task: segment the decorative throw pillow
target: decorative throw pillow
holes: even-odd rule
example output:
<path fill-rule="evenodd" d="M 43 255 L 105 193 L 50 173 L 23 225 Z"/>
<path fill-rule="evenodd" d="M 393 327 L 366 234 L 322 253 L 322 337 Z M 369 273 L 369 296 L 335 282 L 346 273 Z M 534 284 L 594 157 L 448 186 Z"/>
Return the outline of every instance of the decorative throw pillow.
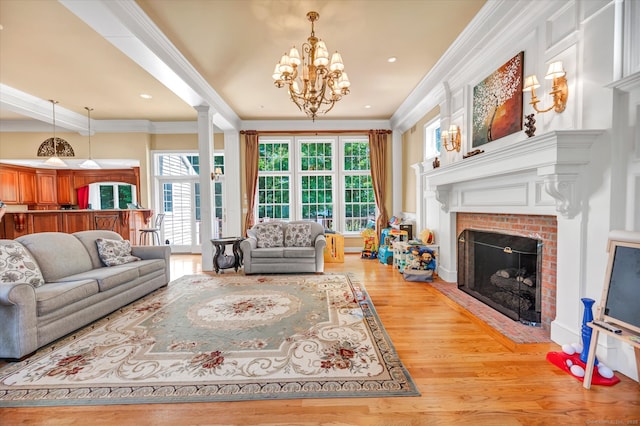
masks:
<path fill-rule="evenodd" d="M 30 284 L 34 287 L 39 287 L 45 283 L 41 270 L 31 255 L 24 246 L 17 242 L 12 240 L 0 240 L 0 282 L 5 283 L 10 283 L 25 282 Z"/>
<path fill-rule="evenodd" d="M 286 227 L 284 245 L 287 247 L 312 247 L 311 232 L 311 224 L 307 223 L 299 223 L 297 224 L 288 224 Z"/>
<path fill-rule="evenodd" d="M 258 248 L 283 247 L 283 236 L 282 227 L 280 223 L 264 223 L 256 225 L 255 230 L 256 235 L 257 239 L 257 244 Z"/>
<path fill-rule="evenodd" d="M 96 242 L 99 256 L 102 262 L 107 266 L 114 266 L 141 260 L 140 258 L 132 255 L 131 254 L 132 249 L 129 241 L 125 240 L 116 240 L 97 238 Z"/>

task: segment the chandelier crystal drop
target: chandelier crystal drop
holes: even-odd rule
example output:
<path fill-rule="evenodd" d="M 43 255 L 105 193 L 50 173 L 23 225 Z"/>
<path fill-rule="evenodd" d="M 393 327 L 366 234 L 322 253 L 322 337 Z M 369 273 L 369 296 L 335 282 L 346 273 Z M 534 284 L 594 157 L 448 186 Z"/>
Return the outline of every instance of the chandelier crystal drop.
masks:
<path fill-rule="evenodd" d="M 315 36 L 314 23 L 320 18 L 317 12 L 312 11 L 306 14 L 311 24 L 311 34 L 306 42 L 302 44 L 302 56 L 294 45 L 288 53 L 284 54 L 276 65 L 272 76 L 276 87 L 281 88 L 286 86 L 291 99 L 299 108 L 315 121 L 318 114 L 325 114 L 333 108 L 336 102 L 349 93 L 350 82 L 345 71 L 341 55 L 336 51 L 329 60 L 329 52 L 324 42 Z"/>

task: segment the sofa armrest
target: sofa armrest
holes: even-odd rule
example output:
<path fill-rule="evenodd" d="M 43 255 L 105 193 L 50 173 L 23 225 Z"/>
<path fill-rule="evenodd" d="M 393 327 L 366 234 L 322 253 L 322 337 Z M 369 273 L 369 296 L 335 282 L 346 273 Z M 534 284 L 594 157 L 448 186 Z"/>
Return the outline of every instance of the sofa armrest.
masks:
<path fill-rule="evenodd" d="M 326 246 L 326 238 L 324 234 L 319 234 L 316 238 L 314 242 L 316 263 L 316 272 L 324 272 L 324 253 Z"/>
<path fill-rule="evenodd" d="M 240 246 L 242 253 L 243 257 L 243 261 L 244 273 L 248 274 L 252 273 L 252 259 L 251 254 L 252 250 L 257 250 L 257 240 L 255 237 L 249 236 L 241 241 Z"/>
<path fill-rule="evenodd" d="M 252 250 L 257 249 L 257 239 L 254 237 L 248 237 L 241 241 L 240 246 L 242 250 L 244 255 L 247 256 L 250 252 Z"/>
<path fill-rule="evenodd" d="M 142 260 L 157 259 L 165 259 L 165 270 L 167 281 L 170 281 L 170 262 L 171 248 L 168 246 L 132 246 L 132 255 L 141 258 Z"/>
<path fill-rule="evenodd" d="M 34 287 L 27 283 L 0 283 L 0 325 L 0 358 L 20 358 L 35 351 L 38 347 L 37 334 L 37 323 L 36 296 Z"/>
<path fill-rule="evenodd" d="M 314 242 L 314 246 L 316 247 L 320 244 L 323 248 L 326 247 L 326 238 L 324 234 L 321 234 L 317 236 Z"/>

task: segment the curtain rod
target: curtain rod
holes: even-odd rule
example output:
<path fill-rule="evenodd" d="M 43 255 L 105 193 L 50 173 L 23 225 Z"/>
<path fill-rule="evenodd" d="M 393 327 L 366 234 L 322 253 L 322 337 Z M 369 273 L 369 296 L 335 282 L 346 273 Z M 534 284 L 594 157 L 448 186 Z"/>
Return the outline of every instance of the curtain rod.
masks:
<path fill-rule="evenodd" d="M 380 132 L 391 135 L 392 131 L 387 129 L 371 129 L 369 130 L 328 130 L 306 131 L 265 131 L 243 130 L 239 131 L 241 135 L 254 133 L 260 135 L 270 134 L 281 135 L 325 135 L 329 134 L 333 135 L 338 134 L 368 134 L 371 132 Z"/>

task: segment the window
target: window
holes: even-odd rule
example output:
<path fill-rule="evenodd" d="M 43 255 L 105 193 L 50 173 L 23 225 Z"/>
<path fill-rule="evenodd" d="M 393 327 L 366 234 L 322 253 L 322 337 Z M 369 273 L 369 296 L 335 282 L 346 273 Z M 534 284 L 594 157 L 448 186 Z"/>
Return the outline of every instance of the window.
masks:
<path fill-rule="evenodd" d="M 167 214 L 163 226 L 163 236 L 165 240 L 169 240 L 174 249 L 194 252 L 201 243 L 202 234 L 201 230 L 202 222 L 202 201 L 203 191 L 200 184 L 200 177 L 201 171 L 199 154 L 193 150 L 183 152 L 158 152 L 153 154 L 157 209 Z M 212 182 L 213 190 L 213 236 L 217 238 L 221 237 L 224 207 L 223 209 L 224 176 Z M 214 169 L 219 168 L 224 172 L 224 155 L 215 153 L 212 160 Z"/>
<path fill-rule="evenodd" d="M 168 213 L 173 213 L 173 189 L 171 183 L 163 183 L 163 212 Z"/>
<path fill-rule="evenodd" d="M 345 232 L 358 232 L 367 226 L 368 220 L 375 219 L 376 211 L 375 198 L 373 190 L 370 168 L 370 163 L 369 146 L 368 141 L 355 140 L 344 142 L 344 181 L 345 227 Z"/>
<path fill-rule="evenodd" d="M 329 229 L 333 229 L 333 220 L 334 164 L 334 139 L 317 139 L 302 139 L 298 141 L 300 164 L 299 172 L 300 176 L 299 192 L 301 209 L 299 218 L 315 220 L 322 224 Z"/>
<path fill-rule="evenodd" d="M 364 228 L 369 220 L 375 217 L 376 210 L 370 171 L 368 137 L 261 137 L 259 144 L 259 169 L 256 205 L 256 216 L 259 220 L 274 218 L 286 220 L 307 219 L 314 220 L 333 230 L 348 233 L 355 233 Z"/>
<path fill-rule="evenodd" d="M 259 145 L 259 170 L 257 196 L 257 217 L 261 219 L 266 218 L 272 218 L 288 220 L 291 218 L 290 209 L 290 184 L 292 175 L 289 166 L 290 140 L 269 140 L 261 141 Z"/>
<path fill-rule="evenodd" d="M 424 127 L 424 160 L 428 160 L 440 156 L 442 147 L 441 145 L 440 126 L 440 119 L 435 119 L 428 123 Z"/>
<path fill-rule="evenodd" d="M 224 205 L 223 204 L 223 190 L 224 186 L 222 181 L 216 180 L 214 183 L 214 230 L 213 232 L 215 237 L 219 238 L 221 237 Z M 220 154 L 214 154 L 214 160 L 213 164 L 214 170 L 220 169 L 223 177 L 225 170 L 224 155 Z M 198 206 L 200 205 L 198 197 Z M 199 191 L 199 184 L 198 189 Z"/>
<path fill-rule="evenodd" d="M 96 182 L 88 185 L 88 202 L 93 209 L 128 209 L 131 204 L 137 204 L 136 193 L 136 187 L 135 185 L 118 182 Z"/>

